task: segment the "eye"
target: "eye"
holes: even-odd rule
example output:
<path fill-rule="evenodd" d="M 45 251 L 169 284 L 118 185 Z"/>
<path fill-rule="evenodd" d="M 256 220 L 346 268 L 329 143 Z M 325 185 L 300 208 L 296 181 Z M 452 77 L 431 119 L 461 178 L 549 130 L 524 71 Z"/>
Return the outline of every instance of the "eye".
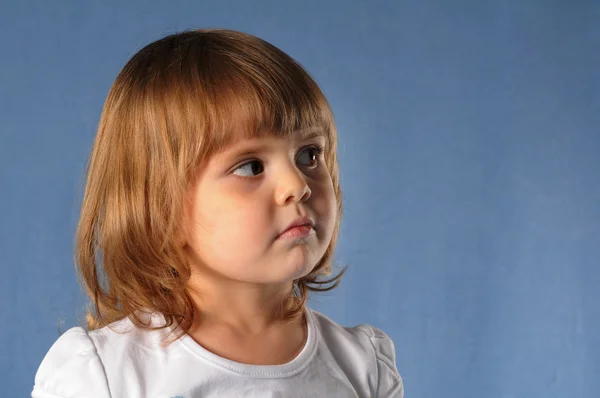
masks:
<path fill-rule="evenodd" d="M 234 170 L 234 174 L 241 177 L 253 177 L 252 173 L 258 173 L 262 172 L 263 167 L 261 162 L 257 160 L 252 160 L 250 161 L 245 163 Z M 239 170 L 245 170 L 246 174 L 248 172 L 252 174 L 250 175 L 240 175 L 235 172 Z"/>
<path fill-rule="evenodd" d="M 244 177 L 249 178 L 254 177 L 264 171 L 264 168 L 260 160 L 255 159 L 247 162 L 241 165 L 234 170 L 234 174 L 239 177 Z M 303 160 L 307 160 L 309 164 L 305 165 L 312 169 L 317 167 L 320 155 L 324 152 L 324 148 L 321 146 L 309 146 L 303 150 L 298 158 Z M 308 156 L 302 156 L 306 153 L 308 153 Z M 241 171 L 243 172 L 241 174 L 236 172 Z"/>
<path fill-rule="evenodd" d="M 300 153 L 310 153 L 308 150 L 312 151 L 312 156 L 309 155 L 308 157 L 310 164 L 308 165 L 311 169 L 317 167 L 320 155 L 323 153 L 324 149 L 322 146 L 312 146 L 305 148 L 306 150 Z"/>

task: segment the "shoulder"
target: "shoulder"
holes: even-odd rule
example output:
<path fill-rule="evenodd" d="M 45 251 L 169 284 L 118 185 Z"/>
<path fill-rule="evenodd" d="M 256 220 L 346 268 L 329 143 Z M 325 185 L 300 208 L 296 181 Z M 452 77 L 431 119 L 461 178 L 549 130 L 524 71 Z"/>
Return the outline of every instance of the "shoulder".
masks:
<path fill-rule="evenodd" d="M 365 351 L 365 354 L 370 354 L 375 355 L 385 361 L 395 360 L 395 347 L 393 341 L 385 332 L 378 328 L 368 324 L 361 324 L 353 326 L 342 326 L 327 316 L 315 310 L 310 309 L 316 324 L 322 338 L 332 343 L 338 342 L 342 345 L 359 347 Z"/>
<path fill-rule="evenodd" d="M 353 363 L 370 363 L 368 371 L 376 387 L 378 397 L 403 397 L 403 382 L 396 365 L 396 355 L 394 342 L 383 330 L 368 324 L 361 324 L 350 327 L 340 325 L 325 315 L 315 310 L 311 310 L 320 331 L 320 335 L 333 350 L 344 353 Z"/>
<path fill-rule="evenodd" d="M 31 397 L 42 398 L 77 397 L 81 396 L 94 397 L 110 397 L 108 386 L 103 366 L 93 341 L 85 330 L 81 327 L 73 327 L 61 335 L 53 344 L 43 359 L 35 376 L 35 382 Z"/>
<path fill-rule="evenodd" d="M 143 382 L 146 367 L 151 366 L 153 356 L 164 350 L 163 339 L 168 330 L 164 329 L 153 330 L 136 327 L 128 317 L 98 329 L 87 332 L 81 327 L 74 327 L 65 332 L 52 346 L 43 360 L 35 377 L 35 386 L 31 397 L 36 398 L 88 397 L 93 398 L 110 398 L 110 391 L 116 393 Z M 159 313 L 149 314 L 140 313 L 139 316 L 143 323 L 147 323 L 153 327 L 159 327 L 164 324 L 164 318 Z M 127 374 L 127 383 L 124 383 L 124 374 Z"/>

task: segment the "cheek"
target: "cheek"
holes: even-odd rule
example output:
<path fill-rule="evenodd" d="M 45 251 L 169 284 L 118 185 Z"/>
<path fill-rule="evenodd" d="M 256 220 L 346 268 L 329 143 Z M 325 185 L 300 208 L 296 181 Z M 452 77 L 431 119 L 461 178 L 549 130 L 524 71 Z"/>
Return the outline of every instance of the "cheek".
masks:
<path fill-rule="evenodd" d="M 269 230 L 267 223 L 268 216 L 265 212 L 264 206 L 259 206 L 248 200 L 236 200 L 236 195 L 217 195 L 215 200 L 199 204 L 194 217 L 196 231 L 194 235 L 195 246 L 205 251 L 211 251 L 215 255 L 226 257 L 238 257 L 242 252 L 247 254 L 260 249 L 256 238 L 273 232 Z M 243 250 L 231 250 L 238 247 Z"/>
<path fill-rule="evenodd" d="M 324 228 L 328 234 L 332 233 L 333 227 L 337 217 L 337 206 L 336 199 L 331 179 L 327 179 L 329 180 L 319 185 L 315 194 L 315 209 L 322 220 Z"/>

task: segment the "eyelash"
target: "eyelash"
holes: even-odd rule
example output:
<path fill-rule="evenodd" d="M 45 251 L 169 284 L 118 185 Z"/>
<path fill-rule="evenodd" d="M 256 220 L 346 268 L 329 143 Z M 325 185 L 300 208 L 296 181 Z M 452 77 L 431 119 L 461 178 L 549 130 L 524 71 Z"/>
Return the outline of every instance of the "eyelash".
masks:
<path fill-rule="evenodd" d="M 260 160 L 258 159 L 251 159 L 242 163 L 234 168 L 231 173 L 233 177 L 245 180 L 252 179 L 259 177 L 262 173 L 258 175 L 254 176 L 239 176 L 232 173 L 237 170 L 251 163 Z M 302 148 L 301 152 L 310 149 L 314 149 L 315 153 L 316 160 L 315 161 L 318 165 L 319 157 L 323 154 L 325 149 L 323 145 L 317 144 L 319 145 L 312 145 Z"/>

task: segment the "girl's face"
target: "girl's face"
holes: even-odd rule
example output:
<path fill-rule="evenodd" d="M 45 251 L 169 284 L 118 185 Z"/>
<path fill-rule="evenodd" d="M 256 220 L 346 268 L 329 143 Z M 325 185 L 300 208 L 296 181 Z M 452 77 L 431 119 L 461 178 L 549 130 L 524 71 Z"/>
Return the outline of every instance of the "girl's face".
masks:
<path fill-rule="evenodd" d="M 198 175 L 189 192 L 185 221 L 187 229 L 187 251 L 191 261 L 193 275 L 216 281 L 233 281 L 254 284 L 278 284 L 287 283 L 308 274 L 322 257 L 331 240 L 336 219 L 336 200 L 330 175 L 324 163 L 324 155 L 319 150 L 328 145 L 326 136 L 313 129 L 296 133 L 292 138 L 278 138 L 270 137 L 238 140 L 227 148 L 211 157 Z M 288 224 L 300 217 L 309 217 L 314 223 L 314 230 L 307 236 L 299 238 L 283 238 L 279 235 L 288 228 Z"/>

